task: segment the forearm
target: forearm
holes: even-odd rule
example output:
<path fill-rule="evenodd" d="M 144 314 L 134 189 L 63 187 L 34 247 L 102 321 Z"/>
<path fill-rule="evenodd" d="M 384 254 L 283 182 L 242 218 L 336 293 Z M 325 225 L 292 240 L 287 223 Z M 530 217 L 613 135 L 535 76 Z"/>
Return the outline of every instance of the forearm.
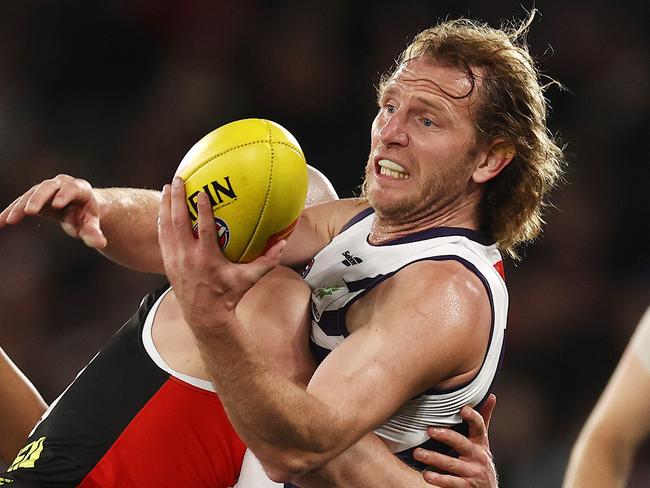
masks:
<path fill-rule="evenodd" d="M 287 481 L 300 473 L 304 473 L 324 464 L 353 443 L 356 439 L 346 444 L 340 441 L 348 432 L 334 412 L 325 404 L 285 377 L 271 365 L 262 359 L 265 351 L 257 349 L 253 342 L 218 329 L 212 329 L 196 335 L 198 344 L 221 400 L 235 428 L 244 442 L 258 457 L 271 477 L 278 480 Z"/>
<path fill-rule="evenodd" d="M 9 358 L 0 347 L 0 453 L 2 460 L 5 464 L 10 464 L 18 452 L 22 448 L 29 433 L 48 406 L 34 387 Z"/>
<path fill-rule="evenodd" d="M 107 239 L 108 245 L 100 251 L 110 259 L 126 267 L 140 271 L 156 273 L 165 273 L 157 237 L 157 226 L 158 208 L 160 200 L 160 192 L 146 189 L 114 188 L 93 189 L 93 191 L 100 204 L 101 220 L 101 228 Z"/>
<path fill-rule="evenodd" d="M 388 450 L 384 443 L 375 434 L 369 434 L 325 465 L 297 478 L 294 483 L 303 488 L 339 487 L 354 488 L 364 488 L 370 486 L 378 488 L 393 488 L 397 486 L 404 488 L 432 486 L 426 483 L 421 473 L 410 467 L 400 460 Z"/>
<path fill-rule="evenodd" d="M 650 378 L 640 358 L 629 345 L 613 375 L 580 434 L 571 456 L 565 479 L 565 488 L 595 487 L 624 487 L 626 482 L 636 450 L 650 432 L 650 418 L 647 413 L 650 409 Z"/>
<path fill-rule="evenodd" d="M 611 488 L 624 487 L 632 463 L 633 451 L 630 446 L 620 445 L 620 438 L 615 434 L 610 436 L 606 431 L 591 427 L 587 427 L 581 434 L 572 452 L 563 488 Z"/>

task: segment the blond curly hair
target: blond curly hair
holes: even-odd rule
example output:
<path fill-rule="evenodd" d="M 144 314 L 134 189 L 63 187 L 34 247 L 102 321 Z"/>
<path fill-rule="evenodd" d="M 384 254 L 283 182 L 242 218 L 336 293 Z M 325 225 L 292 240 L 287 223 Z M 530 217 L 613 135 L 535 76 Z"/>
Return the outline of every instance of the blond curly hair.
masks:
<path fill-rule="evenodd" d="M 486 24 L 463 18 L 443 22 L 418 34 L 397 59 L 396 66 L 382 77 L 377 91 L 380 97 L 387 84 L 402 65 L 410 60 L 426 55 L 439 63 L 463 69 L 471 83 L 471 89 L 462 97 L 469 97 L 475 88 L 477 78 L 481 83 L 478 103 L 473 111 L 478 143 L 485 143 L 500 137 L 511 143 L 516 151 L 514 158 L 498 176 L 487 182 L 479 210 L 481 229 L 489 233 L 501 250 L 516 259 L 518 245 L 531 241 L 539 235 L 544 222 L 542 216 L 549 192 L 558 182 L 562 175 L 565 162 L 563 150 L 547 127 L 548 103 L 543 93 L 550 84 L 560 84 L 552 80 L 544 85 L 541 81 L 541 76 L 527 48 L 526 35 L 535 15 L 534 9 L 525 21 L 518 24 L 505 25 L 498 29 L 492 28 Z"/>

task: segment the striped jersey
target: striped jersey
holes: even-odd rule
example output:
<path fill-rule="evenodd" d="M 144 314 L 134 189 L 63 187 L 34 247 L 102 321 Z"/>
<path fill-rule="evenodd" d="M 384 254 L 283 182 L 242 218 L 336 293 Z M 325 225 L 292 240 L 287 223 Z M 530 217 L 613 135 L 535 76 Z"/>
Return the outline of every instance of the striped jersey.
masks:
<path fill-rule="evenodd" d="M 418 446 L 442 451 L 442 447 L 430 441 L 426 431 L 426 426 L 445 426 L 464 431 L 459 411 L 465 405 L 477 406 L 487 397 L 499 367 L 503 348 L 508 302 L 508 295 L 503 276 L 502 258 L 495 244 L 480 232 L 462 228 L 440 227 L 423 230 L 379 245 L 369 244 L 368 238 L 375 216 L 372 209 L 366 209 L 352 219 L 336 237 L 314 259 L 305 271 L 304 277 L 312 289 L 311 302 L 311 349 L 319 363 L 349 335 L 346 320 L 346 312 L 355 301 L 408 265 L 423 260 L 455 260 L 479 277 L 487 292 L 491 308 L 491 330 L 488 346 L 479 372 L 466 384 L 444 391 L 431 388 L 408 401 L 375 431 L 400 458 L 415 467 L 424 467 L 412 458 L 412 450 Z"/>

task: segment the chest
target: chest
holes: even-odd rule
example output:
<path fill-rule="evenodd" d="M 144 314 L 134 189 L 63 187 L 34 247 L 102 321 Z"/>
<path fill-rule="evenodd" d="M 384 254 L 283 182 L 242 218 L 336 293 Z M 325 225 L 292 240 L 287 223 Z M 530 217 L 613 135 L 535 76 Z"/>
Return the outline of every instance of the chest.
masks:
<path fill-rule="evenodd" d="M 311 296 L 312 327 L 318 327 L 328 335 L 345 336 L 366 325 L 381 320 L 378 304 L 385 298 L 396 273 L 420 255 L 413 246 L 371 246 L 366 241 L 365 236 L 355 239 L 341 239 L 333 243 L 316 257 L 305 278 L 312 291 Z"/>

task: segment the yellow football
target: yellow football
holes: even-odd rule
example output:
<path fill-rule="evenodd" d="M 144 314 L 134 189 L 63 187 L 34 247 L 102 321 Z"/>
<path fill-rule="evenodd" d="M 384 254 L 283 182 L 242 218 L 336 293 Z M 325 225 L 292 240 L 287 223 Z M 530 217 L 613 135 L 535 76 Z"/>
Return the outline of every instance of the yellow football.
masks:
<path fill-rule="evenodd" d="M 176 173 L 185 181 L 187 204 L 194 228 L 198 224 L 197 197 L 201 191 L 206 192 L 212 203 L 219 245 L 228 259 L 234 262 L 249 262 L 265 252 L 271 246 L 291 233 L 304 206 L 307 192 L 307 167 L 303 152 L 294 136 L 279 124 L 265 119 L 244 119 L 227 124 L 207 134 L 190 149 L 181 162 Z"/>

